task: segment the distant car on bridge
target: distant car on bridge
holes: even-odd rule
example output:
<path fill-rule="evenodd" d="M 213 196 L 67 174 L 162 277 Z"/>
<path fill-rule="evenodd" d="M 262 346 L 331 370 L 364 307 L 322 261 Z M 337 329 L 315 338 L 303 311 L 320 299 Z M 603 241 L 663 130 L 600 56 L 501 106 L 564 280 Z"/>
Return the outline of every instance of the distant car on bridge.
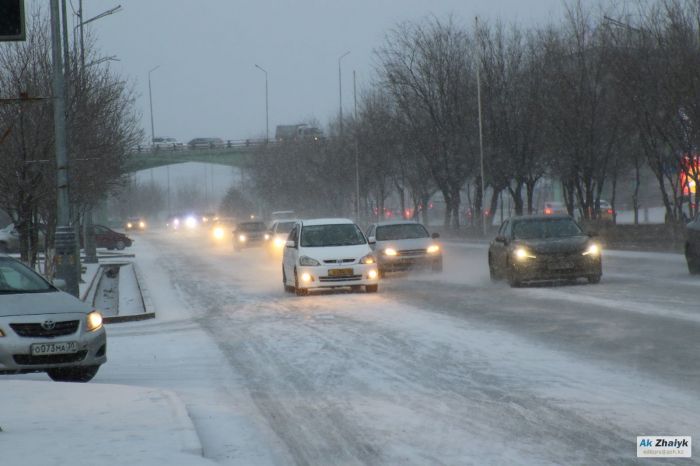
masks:
<path fill-rule="evenodd" d="M 170 137 L 158 137 L 153 139 L 152 146 L 153 150 L 177 150 L 183 148 L 183 143 L 174 138 Z"/>
<path fill-rule="evenodd" d="M 209 137 L 205 138 L 194 138 L 188 142 L 188 147 L 191 149 L 220 148 L 225 146 L 224 141 L 220 138 L 214 138 Z"/>

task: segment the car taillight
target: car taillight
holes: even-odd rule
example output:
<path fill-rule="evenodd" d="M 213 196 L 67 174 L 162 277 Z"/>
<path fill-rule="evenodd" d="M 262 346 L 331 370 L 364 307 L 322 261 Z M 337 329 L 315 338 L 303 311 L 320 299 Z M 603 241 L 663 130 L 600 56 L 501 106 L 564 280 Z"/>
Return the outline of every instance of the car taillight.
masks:
<path fill-rule="evenodd" d="M 608 214 L 612 215 L 613 213 L 613 209 L 608 209 L 607 212 Z"/>
<path fill-rule="evenodd" d="M 552 213 L 552 209 L 550 208 L 545 208 L 544 212 L 546 216 L 547 215 L 551 215 Z"/>

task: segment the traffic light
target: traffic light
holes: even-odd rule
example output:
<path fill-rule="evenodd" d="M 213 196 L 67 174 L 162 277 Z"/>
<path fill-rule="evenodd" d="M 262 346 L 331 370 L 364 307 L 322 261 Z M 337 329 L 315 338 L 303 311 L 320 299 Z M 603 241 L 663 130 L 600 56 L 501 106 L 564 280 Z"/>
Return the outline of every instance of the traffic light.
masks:
<path fill-rule="evenodd" d="M 24 10 L 24 0 L 0 0 L 0 41 L 24 41 L 26 36 Z"/>

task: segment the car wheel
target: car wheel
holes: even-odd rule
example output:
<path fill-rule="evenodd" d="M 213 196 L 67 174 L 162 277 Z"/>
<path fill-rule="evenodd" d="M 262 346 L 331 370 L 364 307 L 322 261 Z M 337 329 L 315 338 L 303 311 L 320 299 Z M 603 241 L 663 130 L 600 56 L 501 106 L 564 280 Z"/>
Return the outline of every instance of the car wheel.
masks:
<path fill-rule="evenodd" d="M 588 283 L 591 284 L 596 284 L 600 283 L 602 274 L 594 274 L 592 275 L 587 276 Z"/>
<path fill-rule="evenodd" d="M 124 250 L 126 246 L 125 245 L 124 241 L 120 240 L 115 245 L 117 250 Z"/>
<path fill-rule="evenodd" d="M 92 366 L 84 366 L 48 369 L 47 372 L 48 376 L 53 380 L 59 382 L 78 382 L 83 383 L 91 381 L 99 370 L 99 365 Z"/>
<path fill-rule="evenodd" d="M 507 277 L 509 285 L 514 288 L 517 288 L 522 286 L 522 281 L 517 271 L 511 266 L 508 267 L 508 272 Z"/>
<path fill-rule="evenodd" d="M 299 283 L 296 268 L 294 272 L 295 279 L 295 283 L 294 290 L 296 295 L 299 296 L 307 296 L 309 292 L 308 289 L 303 288 L 299 287 Z"/>
<path fill-rule="evenodd" d="M 366 285 L 365 288 L 367 293 L 376 293 L 378 290 L 378 284 L 373 284 L 375 285 Z"/>
<path fill-rule="evenodd" d="M 6 243 L 2 242 L 0 242 L 0 253 L 6 253 L 8 252 L 8 248 Z"/>

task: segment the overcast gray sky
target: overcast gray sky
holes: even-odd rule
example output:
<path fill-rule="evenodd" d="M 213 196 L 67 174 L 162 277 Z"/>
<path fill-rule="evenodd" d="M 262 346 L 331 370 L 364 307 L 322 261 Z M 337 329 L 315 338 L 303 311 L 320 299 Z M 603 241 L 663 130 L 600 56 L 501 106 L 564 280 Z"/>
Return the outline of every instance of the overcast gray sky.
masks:
<path fill-rule="evenodd" d="M 150 140 L 150 123 L 148 105 L 148 69 L 161 65 L 152 75 L 155 136 L 173 136 L 185 142 L 194 137 L 213 136 L 231 140 L 265 136 L 265 93 L 263 72 L 253 66 L 257 63 L 268 71 L 270 132 L 273 137 L 275 125 L 296 123 L 314 117 L 324 125 L 338 112 L 338 57 L 346 51 L 351 52 L 342 62 L 344 112 L 352 111 L 352 72 L 356 69 L 358 90 L 371 79 L 374 49 L 382 45 L 385 34 L 397 23 L 407 20 L 418 20 L 432 14 L 442 18 L 451 13 L 466 25 L 471 25 L 475 14 L 492 21 L 498 18 L 525 24 L 542 23 L 561 16 L 562 0 L 164 0 L 83 0 L 86 20 L 119 4 L 123 7 L 122 11 L 87 25 L 96 36 L 103 56 L 116 55 L 120 60 L 109 65 L 135 83 L 145 133 Z M 71 0 L 77 10 L 79 0 Z"/>

